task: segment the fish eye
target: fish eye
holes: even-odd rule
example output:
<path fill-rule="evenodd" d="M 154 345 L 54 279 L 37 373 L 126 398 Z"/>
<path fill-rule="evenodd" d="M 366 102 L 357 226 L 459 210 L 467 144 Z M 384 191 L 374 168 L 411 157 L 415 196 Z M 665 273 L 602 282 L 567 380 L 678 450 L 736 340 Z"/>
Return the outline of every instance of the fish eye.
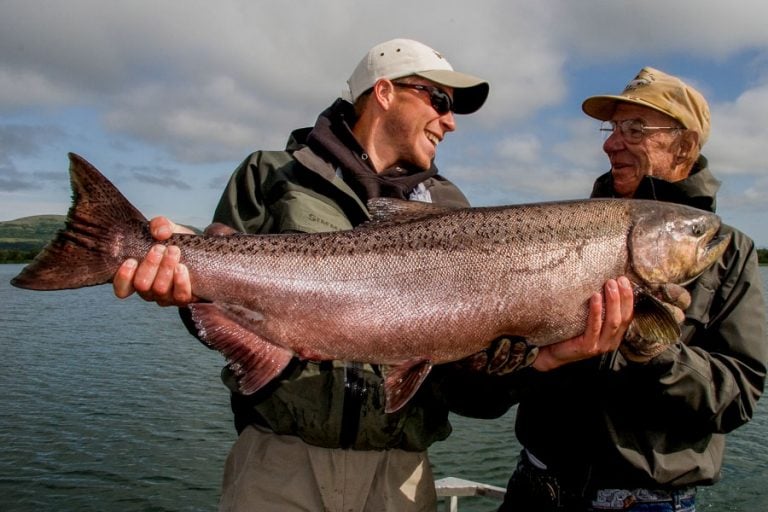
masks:
<path fill-rule="evenodd" d="M 692 234 L 697 237 L 702 235 L 706 232 L 705 231 L 702 225 L 697 223 L 692 226 Z"/>

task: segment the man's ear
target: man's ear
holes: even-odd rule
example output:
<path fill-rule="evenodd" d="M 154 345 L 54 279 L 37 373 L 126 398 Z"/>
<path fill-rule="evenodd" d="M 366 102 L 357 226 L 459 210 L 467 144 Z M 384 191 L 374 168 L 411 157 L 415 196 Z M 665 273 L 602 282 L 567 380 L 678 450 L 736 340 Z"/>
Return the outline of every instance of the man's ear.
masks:
<path fill-rule="evenodd" d="M 395 88 L 392 81 L 385 79 L 380 79 L 375 83 L 371 94 L 373 98 L 380 106 L 383 110 L 388 110 L 390 107 L 394 97 Z"/>
<path fill-rule="evenodd" d="M 682 163 L 690 160 L 691 161 L 695 160 L 698 156 L 700 149 L 699 144 L 700 137 L 698 133 L 692 130 L 685 130 L 680 139 L 676 154 L 676 159 L 677 163 Z"/>

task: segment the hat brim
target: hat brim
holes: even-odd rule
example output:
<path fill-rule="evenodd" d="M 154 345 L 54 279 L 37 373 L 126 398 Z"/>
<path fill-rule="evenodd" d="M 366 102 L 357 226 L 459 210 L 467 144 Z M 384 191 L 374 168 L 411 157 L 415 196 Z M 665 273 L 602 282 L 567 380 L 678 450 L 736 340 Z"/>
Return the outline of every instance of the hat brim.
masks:
<path fill-rule="evenodd" d="M 602 121 L 606 121 L 611 120 L 619 103 L 638 105 L 657 111 L 676 119 L 671 113 L 660 108 L 640 98 L 633 98 L 617 95 L 600 95 L 587 98 L 582 104 L 582 111 L 589 116 Z"/>
<path fill-rule="evenodd" d="M 430 70 L 426 71 L 418 72 L 412 74 L 420 76 L 438 84 L 453 88 L 453 111 L 457 114 L 469 114 L 475 112 L 480 109 L 487 99 L 489 92 L 489 86 L 488 82 L 474 76 L 450 70 Z"/>

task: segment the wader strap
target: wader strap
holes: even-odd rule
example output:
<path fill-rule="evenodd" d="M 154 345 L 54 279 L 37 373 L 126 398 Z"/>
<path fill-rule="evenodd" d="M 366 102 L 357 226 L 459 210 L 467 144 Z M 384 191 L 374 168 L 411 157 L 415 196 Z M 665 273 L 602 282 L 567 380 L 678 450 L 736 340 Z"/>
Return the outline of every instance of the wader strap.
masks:
<path fill-rule="evenodd" d="M 346 449 L 353 445 L 357 437 L 360 421 L 360 414 L 364 398 L 368 391 L 366 386 L 361 363 L 346 363 L 344 370 L 344 392 L 343 413 L 339 443 L 341 448 Z"/>

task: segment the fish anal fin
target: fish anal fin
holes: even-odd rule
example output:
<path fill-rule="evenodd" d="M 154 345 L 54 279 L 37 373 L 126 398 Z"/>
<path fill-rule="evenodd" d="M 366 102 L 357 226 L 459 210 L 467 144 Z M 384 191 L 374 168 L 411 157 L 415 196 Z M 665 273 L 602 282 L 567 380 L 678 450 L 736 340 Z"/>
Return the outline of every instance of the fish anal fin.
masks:
<path fill-rule="evenodd" d="M 240 393 L 247 395 L 253 394 L 280 374 L 293 357 L 293 351 L 273 343 L 254 331 L 254 325 L 262 319 L 260 314 L 237 305 L 214 303 L 194 303 L 188 305 L 200 339 L 210 348 L 219 351 L 226 359 L 230 368 L 237 376 Z"/>
<path fill-rule="evenodd" d="M 637 354 L 651 356 L 656 355 L 679 340 L 681 332 L 679 324 L 669 310 L 660 300 L 643 290 L 637 290 L 634 308 L 634 317 L 624 342 L 631 351 Z"/>
<path fill-rule="evenodd" d="M 422 358 L 410 360 L 400 364 L 391 366 L 386 373 L 384 381 L 386 403 L 385 408 L 385 413 L 392 413 L 397 411 L 401 408 L 412 398 L 428 375 L 433 365 L 430 361 Z"/>

